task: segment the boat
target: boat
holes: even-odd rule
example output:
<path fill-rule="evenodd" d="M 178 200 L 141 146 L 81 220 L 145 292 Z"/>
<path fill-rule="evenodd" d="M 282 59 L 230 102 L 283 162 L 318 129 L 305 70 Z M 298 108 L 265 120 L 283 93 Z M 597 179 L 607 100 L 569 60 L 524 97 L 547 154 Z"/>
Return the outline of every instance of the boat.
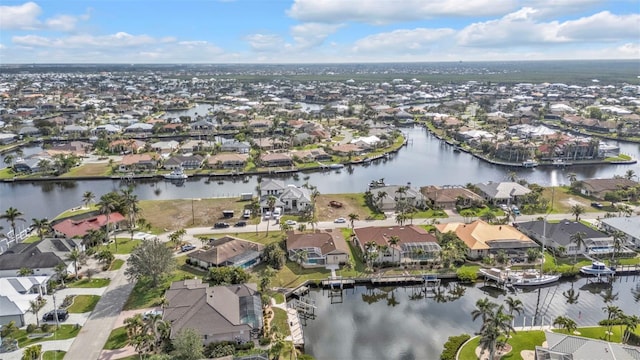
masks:
<path fill-rule="evenodd" d="M 601 262 L 597 261 L 593 261 L 591 265 L 582 266 L 580 269 L 581 274 L 596 276 L 598 277 L 603 276 L 610 276 L 614 275 L 616 271 L 615 268 L 608 266 Z"/>
<path fill-rule="evenodd" d="M 562 159 L 556 159 L 551 163 L 555 166 L 561 167 L 564 166 L 570 166 L 574 164 L 567 162 Z"/>
<path fill-rule="evenodd" d="M 486 269 L 482 268 L 478 270 L 484 277 L 486 279 L 495 281 L 500 284 L 505 283 L 511 283 L 513 276 L 508 269 L 504 270 L 495 268 Z"/>
<path fill-rule="evenodd" d="M 334 164 L 330 164 L 329 167 L 329 168 L 334 170 L 337 169 L 341 169 L 345 166 L 343 164 L 335 163 Z"/>
<path fill-rule="evenodd" d="M 525 271 L 520 275 L 518 279 L 513 281 L 512 284 L 515 286 L 523 287 L 530 286 L 540 286 L 549 284 L 558 281 L 562 275 L 544 274 L 535 269 L 530 269 Z"/>
<path fill-rule="evenodd" d="M 372 180 L 369 184 L 369 188 L 371 189 L 376 188 L 383 187 L 387 186 L 383 179 L 378 179 L 380 180 Z"/>
<path fill-rule="evenodd" d="M 523 162 L 522 161 L 522 166 L 525 168 L 533 168 L 538 166 L 538 163 L 534 160 L 533 160 L 530 159 Z"/>
<path fill-rule="evenodd" d="M 176 168 L 178 169 L 174 169 L 171 173 L 163 175 L 165 179 L 170 180 L 183 180 L 187 178 L 188 176 L 189 175 L 185 174 L 182 168 Z"/>

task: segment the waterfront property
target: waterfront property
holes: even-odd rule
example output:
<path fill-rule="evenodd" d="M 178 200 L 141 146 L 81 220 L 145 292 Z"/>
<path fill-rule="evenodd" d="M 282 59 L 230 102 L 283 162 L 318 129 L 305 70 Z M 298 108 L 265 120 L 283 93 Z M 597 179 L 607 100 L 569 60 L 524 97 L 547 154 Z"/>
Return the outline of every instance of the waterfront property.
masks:
<path fill-rule="evenodd" d="M 477 194 L 466 188 L 459 186 L 443 186 L 430 185 L 421 188 L 421 192 L 429 201 L 432 207 L 442 209 L 451 210 L 456 208 L 456 206 L 467 207 L 471 206 L 474 204 L 479 204 L 483 203 L 483 198 Z"/>
<path fill-rule="evenodd" d="M 632 217 L 618 217 L 601 219 L 600 223 L 602 228 L 609 232 L 618 231 L 622 232 L 625 236 L 626 245 L 637 250 L 640 250 L 640 216 L 634 216 Z"/>
<path fill-rule="evenodd" d="M 436 225 L 437 231 L 441 233 L 453 232 L 459 238 L 464 242 L 467 247 L 467 256 L 473 259 L 477 259 L 498 254 L 498 252 L 503 251 L 511 258 L 525 259 L 526 255 L 526 251 L 531 248 L 540 248 L 534 241 L 510 225 L 491 225 L 481 220 L 477 220 L 470 224 L 462 223 L 455 223 L 440 224 Z"/>
<path fill-rule="evenodd" d="M 635 181 L 624 178 L 610 178 L 608 179 L 586 179 L 581 182 L 581 188 L 580 190 L 583 195 L 594 197 L 600 200 L 604 200 L 607 193 L 628 189 L 628 188 L 639 185 Z"/>
<path fill-rule="evenodd" d="M 298 262 L 302 267 L 312 267 L 330 265 L 341 265 L 348 262 L 350 253 L 349 248 L 342 234 L 337 230 L 327 229 L 329 230 L 317 230 L 311 233 L 302 233 L 291 231 L 287 231 L 286 247 L 287 255 L 290 260 Z"/>
<path fill-rule="evenodd" d="M 192 329 L 202 336 L 203 344 L 222 341 L 235 341 L 247 342 L 252 340 L 252 336 L 260 332 L 263 326 L 262 305 L 256 284 L 247 284 L 210 287 L 200 279 L 193 279 L 173 282 L 165 295 L 168 304 L 163 313 L 163 320 L 171 324 L 170 338 L 174 339 L 179 332 L 184 329 Z"/>
<path fill-rule="evenodd" d="M 402 206 L 412 206 L 422 210 L 426 205 L 426 199 L 419 189 L 406 185 L 390 185 L 388 186 L 377 187 L 369 190 L 371 192 L 374 203 L 380 211 L 396 211 Z"/>
<path fill-rule="evenodd" d="M 240 267 L 245 269 L 253 267 L 260 262 L 261 255 L 264 248 L 264 245 L 241 239 L 230 236 L 224 236 L 224 237 L 213 240 L 208 243 L 209 248 L 196 251 L 188 255 L 188 260 L 191 265 L 202 267 L 206 269 L 211 267 L 232 266 Z"/>
<path fill-rule="evenodd" d="M 611 236 L 596 230 L 580 222 L 565 219 L 558 222 L 549 223 L 542 220 L 523 222 L 516 224 L 518 229 L 547 247 L 553 249 L 555 253 L 559 254 L 574 255 L 585 253 L 589 255 L 600 255 L 611 254 L 614 250 L 613 240 Z M 574 242 L 573 235 L 580 232 L 584 234 L 584 239 L 579 245 Z"/>
<path fill-rule="evenodd" d="M 68 238 L 79 237 L 84 237 L 90 230 L 99 230 L 108 226 L 110 231 L 113 231 L 119 229 L 121 224 L 125 222 L 126 220 L 124 216 L 118 212 L 114 212 L 108 215 L 102 214 L 83 219 L 77 219 L 69 218 L 59 222 L 52 226 L 52 228 L 57 236 L 63 236 Z"/>
<path fill-rule="evenodd" d="M 435 236 L 429 233 L 423 228 L 413 225 L 408 226 L 374 227 L 365 227 L 355 229 L 354 244 L 359 247 L 363 254 L 368 253 L 374 253 L 373 262 L 410 263 L 427 260 L 435 260 L 439 255 L 441 249 Z"/>
<path fill-rule="evenodd" d="M 312 193 L 310 189 L 303 187 L 298 187 L 294 185 L 284 185 L 283 181 L 271 179 L 264 179 L 260 184 L 260 193 L 261 197 L 260 202 L 260 206 L 263 212 L 269 210 L 268 200 L 269 196 L 274 196 L 276 199 L 275 207 L 281 207 L 288 212 L 298 213 L 307 209 L 312 204 Z"/>
<path fill-rule="evenodd" d="M 640 359 L 640 348 L 636 347 L 622 345 L 617 343 L 558 333 L 547 331 L 545 333 L 547 346 L 535 346 L 535 359 L 588 359 L 611 360 L 635 360 Z"/>
<path fill-rule="evenodd" d="M 493 204 L 515 204 L 519 203 L 519 199 L 523 196 L 531 192 L 531 190 L 521 184 L 514 182 L 498 182 L 488 181 L 490 182 L 474 184 L 478 189 L 480 195 L 487 201 Z"/>

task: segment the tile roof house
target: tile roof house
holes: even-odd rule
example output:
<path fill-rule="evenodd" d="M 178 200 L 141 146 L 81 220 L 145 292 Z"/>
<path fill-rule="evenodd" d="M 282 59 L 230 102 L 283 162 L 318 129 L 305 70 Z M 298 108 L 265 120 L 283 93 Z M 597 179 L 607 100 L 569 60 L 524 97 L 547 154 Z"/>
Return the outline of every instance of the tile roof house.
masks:
<path fill-rule="evenodd" d="M 601 200 L 603 200 L 607 192 L 613 192 L 622 189 L 626 189 L 630 187 L 636 186 L 640 183 L 624 178 L 611 178 L 609 179 L 588 179 L 582 180 L 582 184 L 581 193 L 587 196 L 591 196 Z"/>
<path fill-rule="evenodd" d="M 107 217 L 104 213 L 93 217 L 78 220 L 72 219 L 66 219 L 52 226 L 53 229 L 57 235 L 69 238 L 78 237 L 83 237 L 91 230 L 98 230 L 107 225 Z M 110 231 L 117 230 L 126 219 L 123 215 L 118 212 L 114 212 L 108 215 L 110 216 L 108 220 Z"/>
<path fill-rule="evenodd" d="M 406 226 L 394 226 L 386 227 L 382 226 L 358 228 L 354 230 L 355 235 L 354 240 L 354 244 L 360 248 L 362 252 L 368 251 L 379 252 L 381 247 L 386 247 L 385 251 L 377 255 L 374 261 L 379 262 L 392 262 L 397 263 L 412 262 L 435 259 L 439 254 L 441 249 L 435 236 L 429 233 L 423 228 L 413 225 Z M 377 246 L 368 250 L 366 244 L 372 242 Z M 394 245 L 390 243 L 394 237 L 398 237 L 398 243 Z"/>
<path fill-rule="evenodd" d="M 292 231 L 287 232 L 286 246 L 288 258 L 299 263 L 302 267 L 315 267 L 329 265 L 338 265 L 348 263 L 350 252 L 347 243 L 339 230 L 326 229 L 328 230 L 317 230 L 312 233 L 299 233 Z"/>
<path fill-rule="evenodd" d="M 546 342 L 547 346 L 535 346 L 535 359 L 573 359 L 577 360 L 582 359 L 615 360 L 640 360 L 640 348 L 636 347 L 628 346 L 617 343 L 593 339 L 571 335 L 562 334 L 549 331 L 545 331 Z"/>
<path fill-rule="evenodd" d="M 600 224 L 603 229 L 608 232 L 620 231 L 625 234 L 626 245 L 637 250 L 640 250 L 640 216 L 634 216 L 632 217 L 624 217 L 604 218 L 600 220 Z"/>
<path fill-rule="evenodd" d="M 450 210 L 455 209 L 457 205 L 464 207 L 470 206 L 474 203 L 483 203 L 483 198 L 470 190 L 463 187 L 443 187 L 430 185 L 432 186 L 421 187 L 420 192 L 427 198 L 431 205 L 437 208 Z"/>
<path fill-rule="evenodd" d="M 172 170 L 180 168 L 185 169 L 199 169 L 204 162 L 204 157 L 200 155 L 175 155 L 164 161 L 163 168 L 168 170 Z"/>
<path fill-rule="evenodd" d="M 228 140 L 230 141 L 226 141 L 222 142 L 221 147 L 221 152 L 225 152 L 249 153 L 251 146 L 248 142 L 242 142 L 235 140 Z"/>
<path fill-rule="evenodd" d="M 257 337 L 263 326 L 262 305 L 256 284 L 246 284 L 211 287 L 207 284 L 203 284 L 201 279 L 174 281 L 164 295 L 168 303 L 163 313 L 163 320 L 169 322 L 171 326 L 170 338 L 174 339 L 182 329 L 192 329 L 202 336 L 204 345 L 212 342 L 227 341 L 234 341 L 247 342 Z"/>
<path fill-rule="evenodd" d="M 149 154 L 130 154 L 123 157 L 119 166 L 118 171 L 122 172 L 137 171 L 153 170 L 157 169 L 158 163 L 155 155 Z"/>
<path fill-rule="evenodd" d="M 260 156 L 260 162 L 262 166 L 271 167 L 285 167 L 293 165 L 293 161 L 290 155 L 283 153 L 267 153 Z"/>
<path fill-rule="evenodd" d="M 459 238 L 463 241 L 468 248 L 467 256 L 474 259 L 496 254 L 501 250 L 506 251 L 507 255 L 511 257 L 521 257 L 525 256 L 526 250 L 530 248 L 540 248 L 537 243 L 512 226 L 508 225 L 491 225 L 481 220 L 477 220 L 470 224 L 460 223 L 449 223 L 436 225 L 437 231 L 441 233 L 453 232 Z"/>
<path fill-rule="evenodd" d="M 486 183 L 479 183 L 474 185 L 479 189 L 479 194 L 486 200 L 495 204 L 503 203 L 510 204 L 519 202 L 519 198 L 531 192 L 531 190 L 526 187 L 515 182 L 494 182 L 490 181 Z"/>
<path fill-rule="evenodd" d="M 586 253 L 590 255 L 594 255 L 611 254 L 614 250 L 612 237 L 602 232 L 593 229 L 580 222 L 565 219 L 558 222 L 549 223 L 541 220 L 517 223 L 517 228 L 522 232 L 528 236 L 535 239 L 546 247 L 555 249 L 557 251 L 560 247 L 564 247 L 566 255 L 572 255 Z M 584 240 L 585 244 L 578 247 L 571 239 L 572 235 L 581 232 L 586 235 Z"/>
<path fill-rule="evenodd" d="M 209 249 L 199 250 L 188 255 L 188 258 L 192 265 L 196 265 L 207 269 L 211 267 L 232 266 L 240 267 L 246 269 L 260 263 L 260 258 L 264 249 L 264 245 L 230 236 L 225 236 L 209 242 Z"/>
<path fill-rule="evenodd" d="M 207 167 L 212 168 L 222 168 L 227 169 L 240 168 L 244 168 L 249 158 L 249 155 L 245 153 L 218 153 L 207 158 Z"/>

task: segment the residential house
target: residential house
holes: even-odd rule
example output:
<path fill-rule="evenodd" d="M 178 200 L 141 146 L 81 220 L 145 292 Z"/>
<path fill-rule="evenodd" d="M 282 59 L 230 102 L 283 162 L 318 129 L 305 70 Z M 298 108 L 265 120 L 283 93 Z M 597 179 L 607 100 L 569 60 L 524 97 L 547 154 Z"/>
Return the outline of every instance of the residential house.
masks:
<path fill-rule="evenodd" d="M 260 197 L 275 196 L 277 197 L 285 191 L 286 187 L 283 181 L 275 179 L 267 178 L 263 178 L 260 184 Z"/>
<path fill-rule="evenodd" d="M 328 154 L 321 147 L 316 149 L 302 150 L 292 152 L 293 158 L 297 157 L 306 162 L 325 161 L 331 161 L 332 157 Z"/>
<path fill-rule="evenodd" d="M 182 144 L 180 146 L 180 152 L 185 153 L 185 154 L 190 153 L 206 151 L 212 151 L 215 147 L 215 143 L 208 141 L 198 140 L 190 139 L 192 140 L 187 140 Z"/>
<path fill-rule="evenodd" d="M 106 214 L 102 214 L 82 219 L 75 219 L 69 218 L 52 225 L 52 228 L 57 236 L 63 236 L 67 238 L 84 237 L 91 230 L 99 230 L 108 226 L 110 231 L 114 231 L 120 229 L 126 219 L 123 215 L 118 212 L 113 212 L 109 214 L 108 219 Z"/>
<path fill-rule="evenodd" d="M 278 197 L 279 202 L 282 203 L 283 209 L 288 212 L 299 213 L 310 207 L 312 204 L 312 197 L 313 195 L 310 189 L 302 187 L 297 187 L 294 185 L 288 185 L 284 190 Z M 266 206 L 266 199 L 260 204 L 264 203 Z"/>
<path fill-rule="evenodd" d="M 632 217 L 624 217 L 604 218 L 600 220 L 600 224 L 601 228 L 609 233 L 619 231 L 625 234 L 625 242 L 628 247 L 638 250 L 640 250 L 640 216 L 634 216 Z"/>
<path fill-rule="evenodd" d="M 54 269 L 56 265 L 64 262 L 62 258 L 52 252 L 42 252 L 38 251 L 24 252 L 15 252 L 10 249 L 1 254 L 0 255 L 0 278 L 7 277 L 16 277 L 21 268 L 28 268 L 32 270 L 34 275 L 39 276 L 50 276 L 55 273 Z"/>
<path fill-rule="evenodd" d="M 12 133 L 0 133 L 0 145 L 4 145 L 12 143 L 16 141 L 17 135 Z"/>
<path fill-rule="evenodd" d="M 443 187 L 431 185 L 420 189 L 421 193 L 426 197 L 432 207 L 442 209 L 451 210 L 459 206 L 463 208 L 472 206 L 475 204 L 482 204 L 483 200 L 482 197 L 466 188 L 458 186 L 447 186 Z"/>
<path fill-rule="evenodd" d="M 155 156 L 150 154 L 130 154 L 123 157 L 119 166 L 118 171 L 120 172 L 143 171 L 156 170 L 158 166 L 158 162 Z"/>
<path fill-rule="evenodd" d="M 262 166 L 269 167 L 288 167 L 293 165 L 293 161 L 291 156 L 285 153 L 267 153 L 260 156 L 260 162 Z"/>
<path fill-rule="evenodd" d="M 135 154 L 143 150 L 145 146 L 145 142 L 140 140 L 132 139 L 119 139 L 110 142 L 108 146 L 109 151 L 113 153 L 130 154 Z"/>
<path fill-rule="evenodd" d="M 376 136 L 372 135 L 372 136 L 363 137 L 359 137 L 351 140 L 350 143 L 364 149 L 373 149 L 377 147 L 381 140 L 381 139 Z"/>
<path fill-rule="evenodd" d="M 170 141 L 159 141 L 151 144 L 151 148 L 156 152 L 163 155 L 167 155 L 175 151 L 179 146 L 180 145 L 178 141 L 172 140 L 168 140 Z"/>
<path fill-rule="evenodd" d="M 152 124 L 144 123 L 138 123 L 140 122 L 129 125 L 123 130 L 128 133 L 151 133 L 153 130 L 153 126 Z"/>
<path fill-rule="evenodd" d="M 0 326 L 4 325 L 13 320 L 18 328 L 26 325 L 25 315 L 29 312 L 30 306 L 30 302 L 36 300 L 39 296 L 47 294 L 47 285 L 51 277 L 49 276 L 14 276 L 10 277 L 0 277 Z"/>
<path fill-rule="evenodd" d="M 61 144 L 57 144 L 46 150 L 45 151 L 48 155 L 52 156 L 60 154 L 64 154 L 66 155 L 70 154 L 82 157 L 90 153 L 92 148 L 92 144 L 86 142 L 76 141 L 72 141 L 65 143 Z"/>
<path fill-rule="evenodd" d="M 601 360 L 636 360 L 640 359 L 640 348 L 602 340 L 553 332 L 551 331 L 544 332 L 546 338 L 545 345 L 535 347 L 535 359 L 562 360 L 596 359 Z"/>
<path fill-rule="evenodd" d="M 261 256 L 264 249 L 264 245 L 230 236 L 225 236 L 209 242 L 209 248 L 199 250 L 188 255 L 189 262 L 193 265 L 199 266 L 207 269 L 211 267 L 234 266 L 246 269 L 250 268 L 260 263 Z"/>
<path fill-rule="evenodd" d="M 218 153 L 218 154 L 211 156 L 207 158 L 207 167 L 212 168 L 236 169 L 245 167 L 249 158 L 249 155 L 245 153 Z"/>
<path fill-rule="evenodd" d="M 607 193 L 630 188 L 638 185 L 638 182 L 624 178 L 611 178 L 609 179 L 586 179 L 582 181 L 581 193 L 587 196 L 590 196 L 598 199 L 603 200 Z"/>
<path fill-rule="evenodd" d="M 164 161 L 163 167 L 168 170 L 172 170 L 180 168 L 187 170 L 188 169 L 194 170 L 200 168 L 204 162 L 204 157 L 200 155 L 189 155 L 191 156 L 183 155 L 175 155 Z"/>
<path fill-rule="evenodd" d="M 400 263 L 413 262 L 436 259 L 439 255 L 441 249 L 435 236 L 429 233 L 423 228 L 413 225 L 406 226 L 392 226 L 386 227 L 382 226 L 358 228 L 354 230 L 355 235 L 354 240 L 354 244 L 360 248 L 363 254 L 367 251 L 376 253 L 378 255 L 374 257 L 374 262 L 387 262 Z M 375 243 L 375 248 L 368 248 L 367 243 Z M 392 244 L 397 237 L 397 244 Z"/>
<path fill-rule="evenodd" d="M 501 251 L 505 251 L 509 257 L 520 258 L 526 257 L 526 251 L 530 248 L 540 248 L 538 244 L 514 227 L 509 225 L 491 225 L 481 220 L 477 220 L 470 224 L 462 223 L 449 223 L 436 225 L 437 231 L 444 234 L 451 231 L 467 245 L 467 257 L 474 259 L 479 259 L 488 256 L 495 255 Z"/>
<path fill-rule="evenodd" d="M 493 204 L 515 204 L 519 203 L 521 197 L 531 192 L 531 190 L 521 184 L 514 182 L 498 182 L 488 181 L 490 182 L 474 184 L 479 189 L 479 194 L 487 201 Z"/>
<path fill-rule="evenodd" d="M 343 156 L 351 156 L 349 155 L 357 156 L 362 154 L 365 150 L 361 147 L 355 144 L 336 144 L 331 147 L 331 152 L 335 153 L 336 155 Z"/>
<path fill-rule="evenodd" d="M 593 229 L 580 222 L 565 219 L 558 222 L 551 223 L 541 220 L 517 223 L 517 228 L 526 235 L 536 240 L 547 248 L 551 248 L 557 253 L 563 252 L 567 255 L 587 254 L 592 256 L 611 254 L 614 250 L 612 237 L 602 232 Z M 584 234 L 584 243 L 579 246 L 572 240 L 572 236 L 579 232 Z"/>
<path fill-rule="evenodd" d="M 223 141 L 220 147 L 221 152 L 234 152 L 244 154 L 248 154 L 250 150 L 251 146 L 248 142 L 241 142 L 234 139 L 235 140 Z"/>
<path fill-rule="evenodd" d="M 405 210 L 409 205 L 419 209 L 426 207 L 426 197 L 421 193 L 419 189 L 408 186 L 392 185 L 391 186 L 387 186 L 370 189 L 373 198 L 376 205 L 380 210 L 388 212 L 393 211 L 400 211 L 404 206 Z"/>
<path fill-rule="evenodd" d="M 15 301 L 4 295 L 0 295 L 0 326 L 3 326 L 13 321 L 18 328 L 22 327 L 26 325 L 25 319 L 24 317 L 30 307 L 19 306 Z M 32 297 L 31 301 L 36 299 L 38 297 L 35 295 L 29 296 Z"/>
<path fill-rule="evenodd" d="M 14 171 L 18 172 L 29 173 L 33 173 L 41 171 L 41 164 L 42 166 L 44 161 L 50 165 L 53 165 L 53 161 L 50 157 L 40 156 L 34 155 L 36 156 L 31 156 L 27 158 L 16 161 L 13 165 Z"/>
<path fill-rule="evenodd" d="M 256 284 L 245 284 L 210 287 L 200 279 L 173 282 L 165 294 L 168 305 L 164 308 L 163 319 L 171 325 L 170 339 L 174 339 L 182 329 L 192 329 L 201 336 L 204 344 L 223 341 L 248 342 L 257 337 L 263 328 L 262 302 Z"/>
<path fill-rule="evenodd" d="M 317 230 L 312 233 L 300 233 L 293 231 L 287 231 L 286 248 L 288 257 L 291 261 L 295 261 L 304 267 L 314 267 L 330 265 L 340 265 L 348 262 L 350 252 L 347 244 L 339 229 L 330 229 L 326 230 Z"/>

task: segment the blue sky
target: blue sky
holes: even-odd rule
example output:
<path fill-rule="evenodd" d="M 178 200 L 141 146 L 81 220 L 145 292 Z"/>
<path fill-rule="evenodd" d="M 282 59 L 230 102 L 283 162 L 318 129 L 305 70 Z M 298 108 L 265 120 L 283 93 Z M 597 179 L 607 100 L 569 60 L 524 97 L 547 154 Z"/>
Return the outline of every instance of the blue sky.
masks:
<path fill-rule="evenodd" d="M 582 59 L 640 59 L 640 0 L 289 0 L 96 0 L 92 1 L 52 0 L 30 2 L 2 0 L 0 4 L 0 63 L 277 63 L 511 60 Z"/>

